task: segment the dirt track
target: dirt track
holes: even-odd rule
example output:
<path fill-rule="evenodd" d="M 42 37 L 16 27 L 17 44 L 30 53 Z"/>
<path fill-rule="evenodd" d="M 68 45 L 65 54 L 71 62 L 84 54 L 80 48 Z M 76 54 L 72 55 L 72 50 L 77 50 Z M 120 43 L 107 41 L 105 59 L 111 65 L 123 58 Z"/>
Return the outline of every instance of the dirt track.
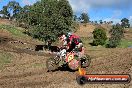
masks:
<path fill-rule="evenodd" d="M 0 44 L 0 53 L 3 52 L 9 53 L 14 56 L 14 57 L 11 62 L 11 63 L 5 65 L 0 71 L 0 88 L 132 88 L 132 80 L 130 84 L 87 84 L 83 86 L 78 85 L 76 82 L 76 74 L 77 76 L 78 72 L 71 72 L 67 70 L 65 71 L 60 71 L 60 70 L 53 72 L 47 72 L 47 70 L 45 64 L 46 59 L 53 55 L 42 53 L 44 52 L 37 52 L 30 50 L 25 49 L 26 46 L 29 45 L 28 48 L 31 44 L 26 43 L 28 44 L 24 45 L 20 43 L 16 43 L 11 44 L 10 41 L 15 41 L 14 39 L 10 38 L 10 34 L 6 36 L 3 36 L 7 38 L 1 43 Z M 130 74 L 132 77 L 132 48 L 121 49 L 117 48 L 115 49 L 104 49 L 96 50 L 90 51 L 92 50 L 87 50 L 86 53 L 90 55 L 92 57 L 92 61 L 90 66 L 86 69 L 88 74 Z M 2 33 L 0 32 L 2 36 L 8 34 L 4 32 Z M 24 47 L 24 49 L 20 48 L 23 47 Z"/>
<path fill-rule="evenodd" d="M 0 72 L 0 87 L 3 88 L 46 88 L 82 88 L 82 87 L 76 83 L 76 76 L 78 72 L 63 71 L 47 72 L 47 70 L 45 67 L 45 60 L 50 57 L 48 56 L 52 56 L 47 54 L 39 55 L 39 52 L 35 53 L 34 51 L 20 51 L 20 49 L 16 49 L 15 52 L 9 51 L 11 50 L 11 46 L 9 50 L 9 48 L 4 48 L 8 51 L 6 51 L 14 56 L 14 58 L 10 64 L 6 65 L 5 66 Z M 107 50 L 97 51 L 86 51 L 90 53 L 88 54 L 91 55 L 93 57 L 92 62 L 89 68 L 87 68 L 87 73 L 100 74 L 113 74 L 111 73 L 120 74 L 128 74 L 128 73 L 132 75 L 132 49 L 105 49 Z M 130 84 L 88 84 L 84 85 L 83 88 L 114 88 L 112 87 L 119 88 L 130 88 L 132 87 L 132 83 Z M 102 52 L 102 56 L 100 55 Z M 2 49 L 1 52 L 3 51 Z M 99 52 L 99 57 L 98 55 Z M 96 52 L 96 56 L 95 54 Z"/>

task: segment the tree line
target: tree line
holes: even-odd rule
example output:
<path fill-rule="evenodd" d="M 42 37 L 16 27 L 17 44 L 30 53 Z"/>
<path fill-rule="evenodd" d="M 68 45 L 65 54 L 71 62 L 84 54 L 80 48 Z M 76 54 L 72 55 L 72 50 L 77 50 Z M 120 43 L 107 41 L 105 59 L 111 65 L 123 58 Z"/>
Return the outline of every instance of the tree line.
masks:
<path fill-rule="evenodd" d="M 40 0 L 42 1 L 38 1 L 32 5 L 26 5 L 23 7 L 21 7 L 19 3 L 15 1 L 11 1 L 5 6 L 3 6 L 2 11 L 1 9 L 0 14 L 2 14 L 2 18 L 12 20 L 16 22 L 18 26 L 21 26 L 28 29 L 32 29 L 32 30 L 25 32 L 35 38 L 37 38 L 43 41 L 45 41 L 50 40 L 55 41 L 58 36 L 59 35 L 63 33 L 64 33 L 76 30 L 75 30 L 77 26 L 77 16 L 76 18 L 74 14 L 73 16 L 73 11 L 70 4 L 69 4 L 68 0 Z M 89 22 L 89 17 L 87 13 L 82 13 L 79 19 L 81 22 L 85 23 Z"/>
<path fill-rule="evenodd" d="M 26 5 L 23 7 L 21 7 L 19 3 L 15 1 L 11 1 L 5 6 L 3 6 L 2 11 L 1 9 L 0 14 L 2 14 L 2 18 L 13 20 L 15 20 L 16 24 L 17 22 L 19 26 L 22 25 L 27 26 L 25 27 L 33 30 L 28 30 L 26 33 L 30 35 L 35 38 L 37 38 L 43 41 L 45 41 L 50 40 L 55 41 L 60 34 L 65 33 L 71 31 L 76 28 L 77 25 L 76 24 L 78 21 L 82 23 L 87 23 L 91 22 L 95 23 L 92 21 L 90 21 L 90 18 L 87 13 L 81 13 L 79 18 L 77 16 L 73 14 L 73 11 L 71 6 L 68 1 L 69 0 L 40 0 L 42 1 L 38 1 L 32 5 Z M 124 28 L 129 28 L 130 26 L 129 21 L 127 18 L 123 18 L 121 21 L 121 26 Z M 102 22 L 104 21 L 100 20 L 100 24 L 106 23 L 106 21 Z M 94 22 L 97 23 L 97 21 Z M 110 22 L 113 23 L 113 21 Z"/>

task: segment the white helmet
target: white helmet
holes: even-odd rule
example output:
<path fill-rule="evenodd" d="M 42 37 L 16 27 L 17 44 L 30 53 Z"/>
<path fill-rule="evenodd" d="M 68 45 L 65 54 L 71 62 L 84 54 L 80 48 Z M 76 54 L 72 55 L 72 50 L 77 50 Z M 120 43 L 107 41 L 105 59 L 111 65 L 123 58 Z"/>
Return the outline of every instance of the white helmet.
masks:
<path fill-rule="evenodd" d="M 66 36 L 64 35 L 63 36 L 62 34 L 61 39 L 63 42 L 66 38 Z"/>
<path fill-rule="evenodd" d="M 73 34 L 70 32 L 68 32 L 67 35 L 70 36 Z"/>

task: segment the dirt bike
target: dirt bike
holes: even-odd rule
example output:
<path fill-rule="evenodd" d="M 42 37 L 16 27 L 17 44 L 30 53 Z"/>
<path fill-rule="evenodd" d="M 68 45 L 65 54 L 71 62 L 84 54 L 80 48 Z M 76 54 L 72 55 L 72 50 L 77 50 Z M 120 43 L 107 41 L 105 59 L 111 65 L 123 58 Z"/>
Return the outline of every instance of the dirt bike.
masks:
<path fill-rule="evenodd" d="M 74 50 L 72 50 L 72 51 L 68 53 L 65 48 L 59 50 L 61 51 L 57 53 L 55 57 L 47 59 L 46 64 L 46 66 L 49 71 L 53 71 L 62 66 L 66 65 L 67 66 L 72 70 L 78 70 L 79 66 L 80 67 L 84 68 L 89 66 L 90 62 L 91 61 L 89 56 L 87 55 L 79 56 L 79 54 Z"/>

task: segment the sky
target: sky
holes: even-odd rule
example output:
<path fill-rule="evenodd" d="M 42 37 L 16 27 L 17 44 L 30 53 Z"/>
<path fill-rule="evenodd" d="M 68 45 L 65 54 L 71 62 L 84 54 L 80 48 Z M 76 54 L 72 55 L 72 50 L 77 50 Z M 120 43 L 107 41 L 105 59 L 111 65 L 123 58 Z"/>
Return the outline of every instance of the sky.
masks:
<path fill-rule="evenodd" d="M 70 4 L 71 5 L 74 12 L 77 16 L 81 16 L 79 15 L 83 12 L 88 13 L 89 16 L 91 21 L 96 21 L 97 19 L 97 21 L 101 20 L 105 21 L 109 21 L 113 20 L 115 24 L 116 23 L 119 23 L 122 18 L 127 18 L 129 19 L 131 24 L 132 24 L 132 4 L 131 6 L 132 0 L 68 0 Z M 19 2 L 21 6 L 27 5 L 31 5 L 37 1 L 38 0 L 14 0 L 15 1 Z M 11 0 L 0 0 L 0 11 L 5 4 L 6 6 L 8 2 L 13 0 Z"/>

